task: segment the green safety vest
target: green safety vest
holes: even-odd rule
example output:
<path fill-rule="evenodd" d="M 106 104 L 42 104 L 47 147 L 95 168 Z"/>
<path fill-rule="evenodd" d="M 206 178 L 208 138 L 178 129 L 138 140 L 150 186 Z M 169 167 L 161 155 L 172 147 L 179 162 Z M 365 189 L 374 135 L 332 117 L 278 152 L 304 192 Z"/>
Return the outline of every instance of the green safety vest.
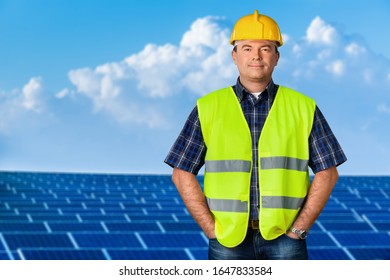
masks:
<path fill-rule="evenodd" d="M 235 247 L 244 240 L 248 228 L 250 195 L 250 184 L 252 168 L 252 142 L 250 130 L 237 97 L 232 88 L 228 87 L 216 91 L 204 96 L 198 100 L 197 105 L 202 132 L 207 150 L 205 158 L 204 193 L 209 207 L 215 218 L 215 231 L 218 241 L 226 247 Z M 308 166 L 309 155 L 308 140 L 312 127 L 316 104 L 313 100 L 289 88 L 279 86 L 278 91 L 263 128 L 258 144 L 260 201 L 259 222 L 259 228 L 262 235 L 266 240 L 272 240 L 287 232 L 291 226 L 304 202 L 310 185 Z"/>

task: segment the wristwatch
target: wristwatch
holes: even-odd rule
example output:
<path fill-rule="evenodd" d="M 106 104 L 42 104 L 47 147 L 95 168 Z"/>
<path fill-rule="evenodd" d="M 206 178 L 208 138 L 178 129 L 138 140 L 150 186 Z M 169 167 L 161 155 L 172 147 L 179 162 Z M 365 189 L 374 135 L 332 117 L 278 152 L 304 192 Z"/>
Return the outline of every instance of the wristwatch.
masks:
<path fill-rule="evenodd" d="M 306 230 L 299 230 L 293 227 L 289 230 L 292 230 L 290 231 L 294 233 L 301 239 L 306 239 L 306 238 L 308 234 Z"/>

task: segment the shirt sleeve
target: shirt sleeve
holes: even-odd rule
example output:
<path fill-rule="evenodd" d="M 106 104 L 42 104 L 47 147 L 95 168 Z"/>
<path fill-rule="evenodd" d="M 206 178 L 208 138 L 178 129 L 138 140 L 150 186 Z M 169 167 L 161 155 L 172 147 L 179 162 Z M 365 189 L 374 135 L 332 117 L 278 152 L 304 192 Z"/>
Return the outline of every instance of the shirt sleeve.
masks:
<path fill-rule="evenodd" d="M 172 167 L 179 168 L 191 173 L 197 175 L 199 171 L 204 164 L 204 161 L 206 152 L 206 148 L 201 130 L 197 107 L 195 107 L 192 111 L 187 120 L 183 128 L 178 137 L 171 148 L 164 162 Z"/>
<path fill-rule="evenodd" d="M 309 160 L 309 165 L 313 172 L 316 173 L 322 170 L 329 168 L 333 166 L 337 166 L 345 162 L 347 159 L 338 141 L 332 131 L 328 123 L 322 113 L 318 107 L 316 107 L 314 118 L 313 125 L 311 133 L 309 137 L 309 151 L 310 155 Z"/>

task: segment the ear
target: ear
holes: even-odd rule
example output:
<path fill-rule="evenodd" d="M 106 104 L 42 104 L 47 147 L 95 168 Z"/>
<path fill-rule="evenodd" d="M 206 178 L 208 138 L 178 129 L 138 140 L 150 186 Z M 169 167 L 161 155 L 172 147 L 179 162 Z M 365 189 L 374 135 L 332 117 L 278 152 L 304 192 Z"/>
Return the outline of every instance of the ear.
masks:
<path fill-rule="evenodd" d="M 277 51 L 276 56 L 276 60 L 275 67 L 277 65 L 280 58 L 280 53 L 281 52 Z"/>
<path fill-rule="evenodd" d="M 237 65 L 237 51 L 233 50 L 232 51 L 232 58 L 235 65 Z"/>

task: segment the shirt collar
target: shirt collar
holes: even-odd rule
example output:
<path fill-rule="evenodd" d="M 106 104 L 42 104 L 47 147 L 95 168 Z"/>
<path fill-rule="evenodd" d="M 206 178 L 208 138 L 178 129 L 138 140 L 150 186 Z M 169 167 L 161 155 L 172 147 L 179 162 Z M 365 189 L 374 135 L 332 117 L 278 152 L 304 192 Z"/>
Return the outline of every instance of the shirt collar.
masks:
<path fill-rule="evenodd" d="M 245 98 L 247 94 L 251 94 L 250 92 L 246 90 L 242 84 L 240 82 L 238 77 L 237 80 L 237 81 L 234 87 L 234 90 L 236 94 L 238 99 L 240 102 Z M 269 97 L 273 99 L 275 97 L 277 90 L 278 86 L 274 84 L 273 80 L 271 80 L 264 91 L 261 93 L 267 93 Z"/>

